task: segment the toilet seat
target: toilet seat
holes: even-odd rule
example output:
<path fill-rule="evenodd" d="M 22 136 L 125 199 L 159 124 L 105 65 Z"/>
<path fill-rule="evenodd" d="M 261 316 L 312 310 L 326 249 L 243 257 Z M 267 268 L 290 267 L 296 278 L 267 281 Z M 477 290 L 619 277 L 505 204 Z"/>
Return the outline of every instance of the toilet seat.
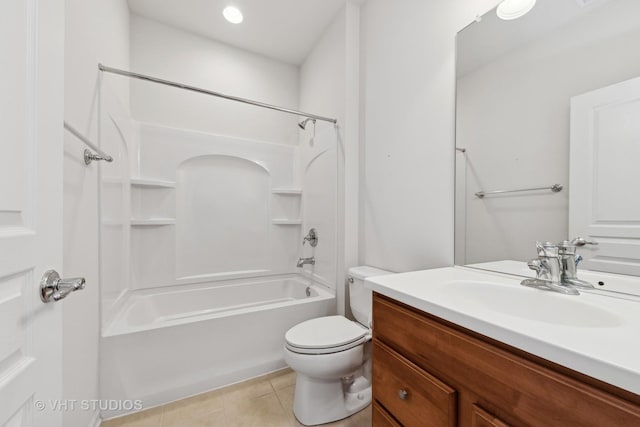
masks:
<path fill-rule="evenodd" d="M 293 327 L 285 334 L 286 348 L 293 352 L 303 354 L 325 354 L 334 353 L 347 350 L 362 344 L 370 338 L 370 331 L 359 323 L 349 320 L 342 316 L 330 316 L 312 319 L 301 323 Z"/>

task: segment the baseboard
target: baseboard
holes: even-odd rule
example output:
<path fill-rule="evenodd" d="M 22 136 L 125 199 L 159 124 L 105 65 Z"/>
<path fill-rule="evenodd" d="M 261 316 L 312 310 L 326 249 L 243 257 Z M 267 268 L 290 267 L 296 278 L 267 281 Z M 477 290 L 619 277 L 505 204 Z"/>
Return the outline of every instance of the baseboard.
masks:
<path fill-rule="evenodd" d="M 100 412 L 98 411 L 96 411 L 93 418 L 92 419 L 89 424 L 88 427 L 99 427 L 102 421 L 101 417 L 100 416 Z"/>

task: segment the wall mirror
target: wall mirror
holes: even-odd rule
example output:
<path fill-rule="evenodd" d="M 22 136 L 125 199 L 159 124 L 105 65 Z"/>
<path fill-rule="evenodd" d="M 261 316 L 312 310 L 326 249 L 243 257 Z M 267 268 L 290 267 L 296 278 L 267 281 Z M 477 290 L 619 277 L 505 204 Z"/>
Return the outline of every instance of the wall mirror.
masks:
<path fill-rule="evenodd" d="M 580 268 L 624 274 L 640 275 L 640 58 L 640 0 L 540 0 L 526 16 L 511 20 L 502 20 L 493 9 L 461 31 L 457 38 L 456 185 L 456 264 L 521 275 L 532 275 L 525 262 L 536 257 L 535 241 L 558 242 L 578 235 L 598 241 L 599 245 L 579 248 L 586 260 Z"/>

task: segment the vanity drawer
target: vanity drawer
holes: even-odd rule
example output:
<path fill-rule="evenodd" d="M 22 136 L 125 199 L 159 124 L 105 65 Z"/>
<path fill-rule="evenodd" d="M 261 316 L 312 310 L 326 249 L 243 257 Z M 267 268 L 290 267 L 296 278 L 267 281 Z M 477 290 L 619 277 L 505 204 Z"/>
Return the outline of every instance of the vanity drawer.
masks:
<path fill-rule="evenodd" d="M 584 375 L 553 364 L 538 357 L 496 342 L 480 335 L 452 325 L 429 314 L 423 314 L 385 297 L 375 294 L 373 304 L 374 342 L 381 342 L 408 359 L 419 369 L 424 369 L 456 389 L 462 409 L 459 415 L 460 425 L 471 425 L 474 418 L 480 423 L 483 417 L 474 413 L 466 402 L 487 402 L 502 422 L 515 426 L 555 427 L 560 426 L 600 427 L 619 426 L 640 426 L 640 406 L 636 403 L 640 397 Z M 376 357 L 385 353 L 378 350 L 374 355 L 374 371 L 378 361 Z M 386 408 L 398 419 L 395 411 L 383 403 Z M 388 357 L 382 362 L 388 366 Z"/>
<path fill-rule="evenodd" d="M 472 427 L 510 427 L 510 426 L 496 417 L 482 409 L 482 408 L 474 404 L 472 407 Z"/>
<path fill-rule="evenodd" d="M 377 427 L 403 427 L 394 420 L 392 416 L 387 413 L 378 403 L 374 401 L 373 405 L 372 416 L 372 426 Z"/>
<path fill-rule="evenodd" d="M 373 347 L 374 366 L 373 371 L 373 387 L 374 397 L 405 427 L 421 426 L 438 427 L 454 427 L 456 420 L 456 394 L 455 390 L 421 369 L 382 343 L 375 341 Z"/>

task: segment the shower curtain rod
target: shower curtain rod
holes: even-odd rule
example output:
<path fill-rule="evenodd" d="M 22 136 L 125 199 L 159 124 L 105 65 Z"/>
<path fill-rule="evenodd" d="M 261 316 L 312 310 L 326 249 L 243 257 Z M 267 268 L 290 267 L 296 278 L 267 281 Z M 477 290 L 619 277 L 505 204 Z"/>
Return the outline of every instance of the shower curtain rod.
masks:
<path fill-rule="evenodd" d="M 324 121 L 336 124 L 338 119 L 325 117 L 269 104 L 229 95 L 200 88 L 180 83 L 174 82 L 137 73 L 109 67 L 102 64 L 98 64 L 99 71 L 102 71 L 152 82 L 200 93 L 230 100 L 243 103 L 274 110 L 318 120 Z"/>

